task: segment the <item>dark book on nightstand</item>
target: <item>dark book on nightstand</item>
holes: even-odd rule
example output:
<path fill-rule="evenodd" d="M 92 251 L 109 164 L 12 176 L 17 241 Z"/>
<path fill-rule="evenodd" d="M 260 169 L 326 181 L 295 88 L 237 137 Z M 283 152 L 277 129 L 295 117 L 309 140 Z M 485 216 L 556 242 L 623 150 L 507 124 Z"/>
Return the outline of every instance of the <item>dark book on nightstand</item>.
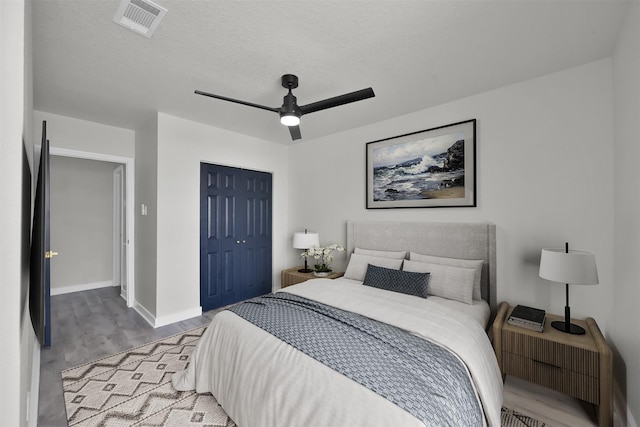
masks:
<path fill-rule="evenodd" d="M 517 305 L 512 312 L 507 321 L 508 324 L 525 328 L 540 332 L 543 330 L 546 313 L 544 310 L 534 308 L 521 305 Z"/>

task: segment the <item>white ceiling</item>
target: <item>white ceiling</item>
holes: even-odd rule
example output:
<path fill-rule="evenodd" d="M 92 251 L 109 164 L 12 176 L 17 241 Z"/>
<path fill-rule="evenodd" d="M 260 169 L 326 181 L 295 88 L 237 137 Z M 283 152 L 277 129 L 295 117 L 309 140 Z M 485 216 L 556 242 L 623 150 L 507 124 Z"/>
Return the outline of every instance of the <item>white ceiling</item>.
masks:
<path fill-rule="evenodd" d="M 630 3 L 612 0 L 394 1 L 238 1 L 156 0 L 169 11 L 150 40 L 112 22 L 119 0 L 33 0 L 34 109 L 135 130 L 138 123 L 158 111 L 283 144 L 292 144 L 287 128 L 281 125 L 275 113 L 193 94 L 195 89 L 279 108 L 286 91 L 280 85 L 280 76 L 289 73 L 298 75 L 301 87 L 293 91 L 301 105 L 372 86 L 377 97 L 303 116 L 301 126 L 303 141 L 358 127 L 610 56 Z"/>

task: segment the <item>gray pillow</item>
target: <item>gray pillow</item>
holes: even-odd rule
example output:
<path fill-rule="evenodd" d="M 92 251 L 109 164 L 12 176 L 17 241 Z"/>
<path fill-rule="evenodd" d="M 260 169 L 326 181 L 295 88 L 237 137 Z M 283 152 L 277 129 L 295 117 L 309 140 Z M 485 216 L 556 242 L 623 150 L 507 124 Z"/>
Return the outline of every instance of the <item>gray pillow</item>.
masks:
<path fill-rule="evenodd" d="M 363 281 L 366 274 L 367 266 L 368 264 L 372 264 L 378 266 L 400 270 L 403 262 L 403 259 L 395 259 L 371 256 L 353 253 L 350 257 L 344 276 L 344 278 L 360 281 Z"/>
<path fill-rule="evenodd" d="M 476 271 L 474 278 L 473 293 L 473 300 L 482 300 L 481 289 L 481 281 L 482 269 L 484 261 L 482 260 L 472 260 L 441 257 L 419 254 L 414 252 L 410 252 L 410 260 L 420 262 L 452 266 L 456 267 L 471 268 L 475 269 Z"/>
<path fill-rule="evenodd" d="M 374 250 L 364 249 L 356 247 L 354 253 L 363 255 L 381 257 L 385 258 L 400 259 L 406 259 L 407 251 L 388 251 Z"/>
<path fill-rule="evenodd" d="M 414 272 L 430 272 L 429 294 L 469 304 L 474 304 L 472 299 L 475 269 L 436 264 L 417 262 L 408 260 L 404 262 L 403 271 Z"/>
<path fill-rule="evenodd" d="M 369 264 L 364 278 L 363 285 L 391 291 L 420 297 L 427 298 L 427 295 L 430 273 L 421 273 L 390 269 Z"/>

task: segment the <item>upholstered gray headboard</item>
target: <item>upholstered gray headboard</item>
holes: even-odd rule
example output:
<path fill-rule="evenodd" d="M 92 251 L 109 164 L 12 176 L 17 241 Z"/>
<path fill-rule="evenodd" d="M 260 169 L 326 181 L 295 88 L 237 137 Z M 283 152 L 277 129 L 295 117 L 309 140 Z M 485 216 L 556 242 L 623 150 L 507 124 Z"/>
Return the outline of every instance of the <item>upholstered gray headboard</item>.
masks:
<path fill-rule="evenodd" d="M 355 247 L 367 249 L 395 251 L 410 251 L 429 255 L 463 259 L 484 260 L 482 275 L 482 297 L 489 303 L 493 316 L 497 310 L 496 291 L 496 229 L 494 224 L 482 223 L 449 223 L 427 222 L 395 222 L 373 221 L 347 221 L 347 254 L 351 254 Z"/>

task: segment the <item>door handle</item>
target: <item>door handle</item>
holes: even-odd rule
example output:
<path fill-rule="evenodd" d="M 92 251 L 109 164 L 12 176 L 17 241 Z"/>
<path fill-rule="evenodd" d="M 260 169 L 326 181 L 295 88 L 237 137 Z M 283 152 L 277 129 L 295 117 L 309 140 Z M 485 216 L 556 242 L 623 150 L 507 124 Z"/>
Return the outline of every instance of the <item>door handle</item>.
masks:
<path fill-rule="evenodd" d="M 49 251 L 45 252 L 45 259 L 50 259 L 60 254 L 57 253 L 59 252 L 52 251 Z"/>

